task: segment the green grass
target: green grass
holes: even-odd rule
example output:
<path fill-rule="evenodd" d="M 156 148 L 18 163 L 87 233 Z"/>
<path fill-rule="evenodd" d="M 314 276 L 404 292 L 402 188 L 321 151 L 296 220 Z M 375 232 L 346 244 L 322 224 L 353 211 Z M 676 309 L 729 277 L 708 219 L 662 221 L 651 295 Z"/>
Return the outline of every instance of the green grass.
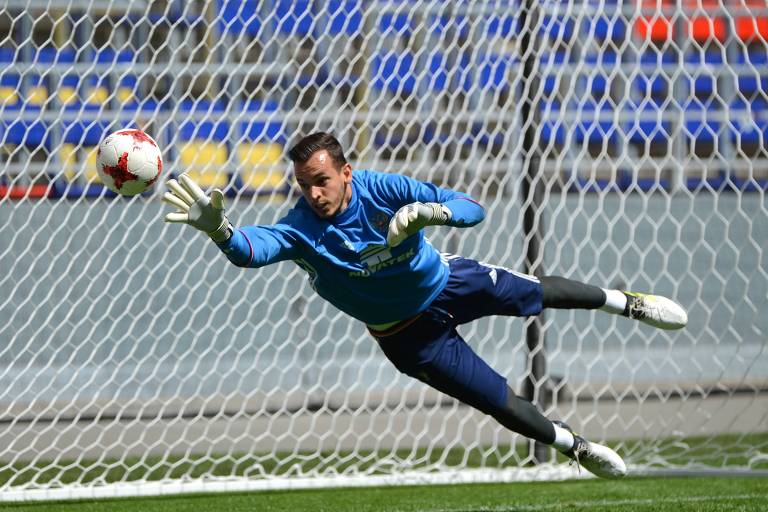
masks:
<path fill-rule="evenodd" d="M 602 510 L 663 511 L 768 511 L 768 477 L 638 478 L 615 481 L 584 480 L 557 482 L 345 489 L 193 495 L 158 498 L 42 503 L 0 506 L 2 510 L 35 511 L 185 511 L 189 510 L 260 511 L 428 511 L 432 512 Z M 126 460 L 72 461 L 40 462 L 32 466 L 22 463 L 0 469 L 0 485 L 12 485 L 77 482 L 81 484 L 214 476 L 243 476 L 257 479 L 266 474 L 288 476 L 333 468 L 341 473 L 345 468 L 382 474 L 396 460 L 408 460 L 412 469 L 438 463 L 443 467 L 516 467 L 525 457 L 525 442 L 516 446 L 486 447 L 420 450 L 343 453 L 286 453 L 206 458 L 146 458 Z M 690 461 L 719 468 L 728 465 L 768 470 L 766 458 L 747 459 L 745 453 L 766 452 L 768 433 L 757 434 L 625 442 L 617 445 L 622 454 L 633 460 L 645 460 L 652 455 L 662 455 L 669 463 L 682 465 Z"/>
<path fill-rule="evenodd" d="M 483 511 L 506 512 L 560 511 L 607 512 L 623 511 L 656 512 L 763 512 L 768 504 L 768 478 L 716 478 L 712 477 L 680 478 L 660 478 L 629 478 L 618 481 L 592 480 L 505 484 L 489 484 L 292 491 L 182 496 L 178 497 L 26 504 L 4 506 L 1 510 L 37 512 L 109 511 L 114 512 L 140 511 L 145 512 L 252 511 L 415 512 L 478 512 Z"/>
<path fill-rule="evenodd" d="M 19 462 L 0 467 L 0 485 L 20 486 L 31 483 L 41 485 L 51 482 L 88 484 L 92 482 L 107 483 L 145 480 L 154 481 L 166 479 L 234 476 L 258 478 L 268 475 L 282 476 L 305 475 L 312 470 L 321 473 L 332 468 L 339 473 L 354 471 L 379 474 L 388 472 L 394 462 L 407 460 L 409 468 L 418 469 L 439 463 L 441 467 L 518 467 L 521 460 L 526 460 L 527 444 L 468 448 L 456 447 L 448 449 L 437 447 L 428 452 L 424 449 L 389 451 L 328 452 L 319 454 L 315 452 L 197 456 L 179 456 L 69 461 L 39 461 L 33 464 Z M 698 464 L 718 468 L 724 466 L 746 466 L 756 469 L 768 470 L 768 459 L 752 461 L 745 454 L 752 450 L 768 451 L 768 433 L 756 434 L 646 441 L 626 441 L 620 444 L 612 443 L 628 460 L 641 461 L 658 456 L 671 465 L 682 465 L 694 459 Z M 566 461 L 561 455 L 557 460 Z"/>

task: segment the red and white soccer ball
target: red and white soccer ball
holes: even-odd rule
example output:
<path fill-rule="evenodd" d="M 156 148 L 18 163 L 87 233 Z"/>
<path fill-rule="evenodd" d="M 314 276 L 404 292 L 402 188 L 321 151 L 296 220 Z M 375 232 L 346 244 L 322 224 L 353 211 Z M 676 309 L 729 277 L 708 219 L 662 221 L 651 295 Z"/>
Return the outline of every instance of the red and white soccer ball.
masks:
<path fill-rule="evenodd" d="M 104 185 L 120 195 L 131 196 L 141 193 L 153 185 L 162 172 L 162 159 L 160 150 L 154 139 L 139 129 L 123 129 L 110 134 L 100 143 L 97 153 L 97 171 Z"/>

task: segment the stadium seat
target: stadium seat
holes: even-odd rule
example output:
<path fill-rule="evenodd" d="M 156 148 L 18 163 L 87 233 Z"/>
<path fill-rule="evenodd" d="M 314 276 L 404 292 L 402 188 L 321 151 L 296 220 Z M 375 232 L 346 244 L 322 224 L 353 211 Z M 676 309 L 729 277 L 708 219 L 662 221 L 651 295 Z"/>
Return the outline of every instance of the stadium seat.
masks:
<path fill-rule="evenodd" d="M 554 16 L 545 15 L 541 19 L 539 27 L 539 33 L 543 36 L 549 38 L 551 43 L 562 43 L 566 44 L 570 42 L 575 31 L 575 21 L 563 14 Z"/>
<path fill-rule="evenodd" d="M 743 0 L 747 10 L 752 11 L 748 14 L 742 14 L 735 17 L 734 23 L 737 36 L 746 43 L 751 43 L 764 42 L 768 41 L 768 16 L 765 12 L 766 6 L 765 0 Z"/>
<path fill-rule="evenodd" d="M 689 18 L 688 23 L 688 36 L 698 43 L 707 43 L 716 40 L 721 42 L 725 41 L 727 30 L 727 21 L 721 16 L 713 16 L 708 13 L 720 7 L 720 0 L 685 0 L 684 8 Z"/>
<path fill-rule="evenodd" d="M 584 68 L 585 75 L 581 77 L 579 90 L 583 90 L 594 98 L 598 99 L 607 95 L 610 91 L 610 81 L 613 80 L 619 70 L 620 60 L 616 52 L 612 51 L 602 51 L 600 52 L 587 54 L 584 58 Z"/>
<path fill-rule="evenodd" d="M 674 25 L 666 10 L 675 8 L 673 0 L 642 0 L 641 4 L 642 8 L 642 15 L 638 17 L 635 23 L 635 31 L 641 40 L 649 40 L 659 43 L 663 43 L 671 40 L 674 36 Z"/>
<path fill-rule="evenodd" d="M 567 60 L 567 53 L 564 51 L 557 51 L 555 52 L 546 52 L 541 55 L 539 59 L 539 65 L 542 82 L 542 89 L 544 97 L 548 98 L 557 93 L 560 85 L 560 79 L 563 75 L 561 67 Z"/>
<path fill-rule="evenodd" d="M 693 98 L 683 105 L 684 121 L 684 133 L 690 153 L 698 157 L 710 157 L 718 148 L 718 142 L 721 125 L 718 116 L 722 114 L 718 102 L 710 100 L 701 101 L 697 98 Z"/>
<path fill-rule="evenodd" d="M 589 98 L 575 106 L 577 118 L 576 118 L 574 138 L 577 142 L 600 146 L 601 151 L 607 145 L 612 145 L 616 143 L 618 131 L 615 127 L 614 118 L 614 111 L 613 104 L 609 101 L 603 101 L 597 102 L 593 99 Z"/>
<path fill-rule="evenodd" d="M 21 75 L 15 72 L 11 72 L 9 67 L 15 60 L 15 51 L 10 49 L 0 48 L 0 115 L 2 115 L 2 120 L 0 120 L 0 144 L 4 145 L 9 144 L 19 144 L 23 139 L 25 129 L 21 121 L 18 120 L 18 112 L 21 108 Z"/>
<path fill-rule="evenodd" d="M 278 30 L 284 35 L 305 37 L 311 34 L 313 30 L 314 20 L 314 16 L 312 10 L 312 0 L 277 0 L 274 8 L 274 17 Z"/>
<path fill-rule="evenodd" d="M 227 141 L 229 136 L 229 124 L 225 121 L 214 121 L 225 111 L 225 105 L 221 102 L 212 102 L 208 100 L 185 100 L 180 103 L 178 115 L 182 118 L 178 129 L 179 147 L 179 159 L 182 172 L 187 172 L 191 178 L 204 188 L 226 188 L 230 181 L 226 166 L 228 159 Z"/>
<path fill-rule="evenodd" d="M 675 63 L 675 58 L 674 54 L 668 51 L 658 51 L 654 49 L 650 49 L 640 54 L 640 72 L 635 78 L 635 83 L 641 96 L 650 98 L 659 99 L 667 96 L 671 91 L 671 81 L 669 67 Z"/>
<path fill-rule="evenodd" d="M 377 26 L 379 34 L 384 37 L 393 36 L 410 36 L 415 28 L 411 13 L 400 11 L 384 11 L 379 13 Z"/>
<path fill-rule="evenodd" d="M 723 64 L 723 58 L 722 54 L 719 50 L 709 51 L 702 51 L 696 49 L 685 55 L 684 59 L 687 69 L 686 76 L 688 76 L 689 90 L 693 95 L 701 99 L 711 98 L 717 91 L 718 73 Z"/>
<path fill-rule="evenodd" d="M 751 47 L 749 50 L 740 49 L 737 58 L 737 64 L 741 69 L 738 78 L 738 89 L 741 94 L 748 98 L 752 98 L 760 91 L 764 93 L 768 91 L 768 55 L 765 48 L 756 49 Z"/>
<path fill-rule="evenodd" d="M 564 123 L 561 113 L 561 105 L 559 101 L 554 99 L 544 102 L 540 102 L 538 106 L 541 118 L 540 131 L 541 142 L 546 146 L 553 145 L 560 148 L 564 146 L 566 134 Z"/>
<path fill-rule="evenodd" d="M 665 118 L 665 113 L 663 105 L 654 101 L 643 100 L 641 103 L 630 102 L 629 109 L 631 116 L 625 128 L 627 136 L 627 140 L 631 143 L 637 145 L 660 144 L 668 144 L 671 134 L 671 121 Z"/>
<path fill-rule="evenodd" d="M 742 155 L 749 157 L 755 156 L 761 152 L 764 146 L 768 146 L 768 108 L 768 102 L 763 98 L 758 98 L 748 101 L 738 97 L 730 105 L 728 126 L 730 139 Z"/>
<path fill-rule="evenodd" d="M 408 95 L 412 94 L 415 90 L 416 84 L 416 72 L 414 55 L 409 52 L 403 52 L 401 53 L 385 50 L 374 53 L 371 60 L 371 67 L 372 75 L 371 86 L 379 92 L 386 91 L 395 96 Z"/>
<path fill-rule="evenodd" d="M 347 36 L 353 36 L 359 33 L 362 28 L 363 6 L 357 0 L 330 0 L 325 2 L 319 13 L 318 20 L 318 33 L 328 33 L 332 35 L 336 35 L 343 34 Z"/>
<path fill-rule="evenodd" d="M 222 34 L 230 33 L 236 36 L 243 35 L 248 35 L 252 37 L 258 37 L 262 28 L 262 20 L 259 14 L 259 6 L 260 2 L 257 0 L 216 0 L 216 6 L 218 25 L 219 29 Z"/>
<path fill-rule="evenodd" d="M 592 5 L 599 10 L 605 9 L 605 12 L 599 12 L 585 17 L 582 25 L 584 34 L 588 37 L 593 37 L 599 42 L 611 41 L 619 46 L 625 38 L 626 32 L 626 22 L 615 4 L 602 6 L 599 2 Z"/>
<path fill-rule="evenodd" d="M 288 191 L 290 185 L 285 175 L 283 153 L 286 139 L 283 130 L 283 125 L 278 113 L 278 103 L 271 101 L 264 102 L 256 100 L 249 100 L 243 104 L 246 120 L 238 123 L 238 142 L 236 150 L 239 173 L 239 184 L 245 193 L 272 193 L 277 192 L 284 193 Z M 252 119 L 258 115 L 268 115 L 271 119 Z"/>

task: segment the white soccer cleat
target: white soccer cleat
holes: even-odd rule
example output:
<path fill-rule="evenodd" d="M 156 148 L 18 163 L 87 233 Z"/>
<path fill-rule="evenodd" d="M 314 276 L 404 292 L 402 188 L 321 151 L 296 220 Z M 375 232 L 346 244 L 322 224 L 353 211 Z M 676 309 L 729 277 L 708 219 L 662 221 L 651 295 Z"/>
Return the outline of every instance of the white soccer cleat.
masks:
<path fill-rule="evenodd" d="M 574 446 L 570 451 L 563 453 L 567 456 L 579 467 L 584 467 L 593 474 L 599 477 L 609 479 L 615 479 L 624 477 L 627 473 L 627 468 L 622 458 L 613 450 L 606 446 L 595 443 L 591 443 L 582 437 L 573 433 L 572 429 L 566 424 L 557 420 L 555 424 L 571 432 L 574 436 Z"/>
<path fill-rule="evenodd" d="M 652 326 L 663 329 L 672 330 L 681 329 L 686 325 L 688 320 L 686 312 L 680 305 L 673 301 L 662 296 L 630 292 L 625 291 L 624 293 L 627 297 L 627 305 L 624 311 L 624 316 L 635 319 Z"/>

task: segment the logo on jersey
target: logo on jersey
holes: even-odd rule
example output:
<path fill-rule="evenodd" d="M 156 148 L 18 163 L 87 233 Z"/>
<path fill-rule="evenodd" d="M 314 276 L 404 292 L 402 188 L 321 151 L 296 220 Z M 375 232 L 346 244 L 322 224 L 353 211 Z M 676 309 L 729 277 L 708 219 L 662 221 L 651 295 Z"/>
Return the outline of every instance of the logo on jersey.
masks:
<path fill-rule="evenodd" d="M 349 277 L 367 277 L 380 270 L 411 259 L 415 254 L 415 250 L 411 249 L 404 253 L 397 256 L 393 256 L 390 249 L 387 245 L 379 244 L 371 244 L 360 253 L 361 263 L 367 267 L 360 271 L 354 271 L 349 273 Z"/>
<path fill-rule="evenodd" d="M 378 231 L 384 233 L 388 230 L 389 221 L 389 217 L 386 213 L 382 212 L 375 212 L 369 220 L 372 226 Z"/>

